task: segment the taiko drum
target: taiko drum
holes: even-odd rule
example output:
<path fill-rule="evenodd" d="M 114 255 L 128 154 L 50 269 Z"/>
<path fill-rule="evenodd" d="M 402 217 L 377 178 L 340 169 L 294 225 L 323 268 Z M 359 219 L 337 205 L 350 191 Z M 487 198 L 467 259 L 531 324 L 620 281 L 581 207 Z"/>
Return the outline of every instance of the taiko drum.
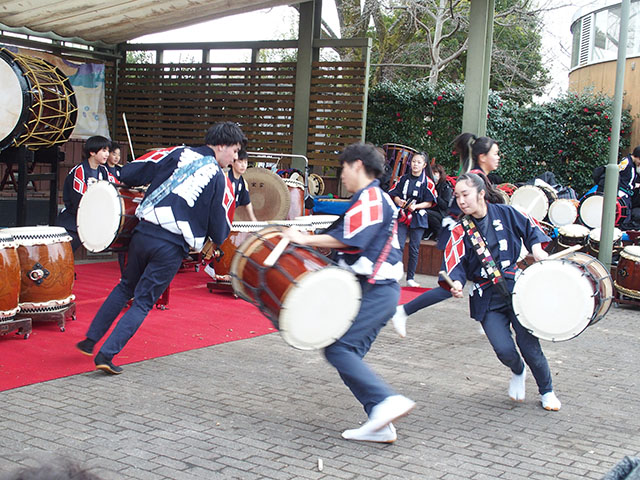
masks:
<path fill-rule="evenodd" d="M 64 228 L 48 226 L 8 228 L 4 230 L 7 234 L 12 235 L 17 246 L 20 268 L 20 284 L 19 305 L 22 314 L 45 313 L 60 310 L 69 305 L 76 298 L 72 293 L 74 278 L 74 260 L 70 237 Z"/>

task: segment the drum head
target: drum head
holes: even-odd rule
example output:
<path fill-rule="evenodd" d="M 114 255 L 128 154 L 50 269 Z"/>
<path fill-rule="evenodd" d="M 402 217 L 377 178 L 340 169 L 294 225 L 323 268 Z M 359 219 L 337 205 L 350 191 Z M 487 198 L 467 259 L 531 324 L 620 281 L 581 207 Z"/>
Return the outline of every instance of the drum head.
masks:
<path fill-rule="evenodd" d="M 546 195 L 542 189 L 532 185 L 526 185 L 517 189 L 512 195 L 510 201 L 511 205 L 517 207 L 521 210 L 537 220 L 542 220 L 546 217 L 549 206 L 549 203 Z"/>
<path fill-rule="evenodd" d="M 571 224 L 562 226 L 558 230 L 559 236 L 563 237 L 574 238 L 586 238 L 590 232 L 588 228 L 582 225 L 578 224 Z"/>
<path fill-rule="evenodd" d="M 579 216 L 582 223 L 590 228 L 596 228 L 601 227 L 602 211 L 603 210 L 604 196 L 597 194 L 589 196 L 582 201 L 579 206 Z"/>
<path fill-rule="evenodd" d="M 319 196 L 323 194 L 325 187 L 323 179 L 318 174 L 313 173 L 308 176 L 308 187 L 309 193 L 313 196 Z"/>
<path fill-rule="evenodd" d="M 636 262 L 640 262 L 640 246 L 634 245 L 628 245 L 623 248 L 623 250 L 620 255 L 623 257 Z"/>
<path fill-rule="evenodd" d="M 284 300 L 279 317 L 279 330 L 283 339 L 290 345 L 301 350 L 309 350 L 322 348 L 333 343 L 343 335 L 349 329 L 359 310 L 362 295 L 360 285 L 353 274 L 337 267 L 327 267 L 320 270 L 307 273 L 297 280 L 295 285 L 288 292 Z"/>
<path fill-rule="evenodd" d="M 27 82 L 18 66 L 4 51 L 0 51 L 0 84 L 2 87 L 0 90 L 0 150 L 10 145 L 13 139 L 21 135 L 25 129 L 24 123 L 28 116 L 25 102 L 29 100 L 30 94 L 28 94 L 29 88 Z"/>
<path fill-rule="evenodd" d="M 78 234 L 83 246 L 90 252 L 100 252 L 108 248 L 115 239 L 120 228 L 122 211 L 122 204 L 116 187 L 107 181 L 99 181 L 89 187 L 79 202 L 77 214 Z"/>
<path fill-rule="evenodd" d="M 594 287 L 587 276 L 583 275 L 583 271 L 574 264 L 563 260 L 543 260 L 530 266 L 518 277 L 513 292 L 513 309 L 520 323 L 534 335 L 540 339 L 552 341 L 563 341 L 573 338 L 582 332 L 590 323 L 594 310 Z"/>
<path fill-rule="evenodd" d="M 570 199 L 557 199 L 549 206 L 548 215 L 550 221 L 554 226 L 559 227 L 572 224 L 574 223 L 577 217 L 577 207 Z"/>
<path fill-rule="evenodd" d="M 23 227 L 14 227 L 2 229 L 2 232 L 13 237 L 15 244 L 24 246 L 47 245 L 63 242 L 69 242 L 73 239 L 67 232 L 65 228 L 57 226 L 27 226 Z"/>
<path fill-rule="evenodd" d="M 256 217 L 259 221 L 278 220 L 282 220 L 286 219 L 291 203 L 289 191 L 284 181 L 281 177 L 267 169 L 257 167 L 253 167 L 246 170 L 243 176 L 248 185 L 251 202 Z M 234 220 L 250 220 L 244 209 L 237 209 L 235 215 Z"/>

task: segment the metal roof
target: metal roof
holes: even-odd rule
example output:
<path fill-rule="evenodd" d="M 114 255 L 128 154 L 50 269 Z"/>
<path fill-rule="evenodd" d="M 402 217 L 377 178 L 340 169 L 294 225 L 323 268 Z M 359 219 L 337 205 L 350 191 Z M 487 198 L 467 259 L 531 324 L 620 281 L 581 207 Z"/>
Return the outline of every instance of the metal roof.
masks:
<path fill-rule="evenodd" d="M 58 0 L 5 0 L 0 3 L 0 30 L 10 28 L 27 33 L 46 36 L 84 43 L 97 43 L 115 44 L 122 43 L 144 35 L 166 31 L 223 17 L 283 5 L 302 3 L 309 0 Z"/>

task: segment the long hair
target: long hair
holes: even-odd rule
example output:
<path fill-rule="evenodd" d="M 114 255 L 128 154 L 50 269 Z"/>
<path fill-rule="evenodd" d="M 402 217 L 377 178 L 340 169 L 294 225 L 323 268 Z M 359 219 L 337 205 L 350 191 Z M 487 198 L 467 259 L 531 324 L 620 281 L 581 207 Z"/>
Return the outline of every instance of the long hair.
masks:
<path fill-rule="evenodd" d="M 485 191 L 485 200 L 490 203 L 497 204 L 504 204 L 504 198 L 492 184 L 488 179 L 484 173 L 466 173 L 459 176 L 457 182 L 465 181 L 469 182 L 478 193 L 481 191 Z"/>
<path fill-rule="evenodd" d="M 460 156 L 460 173 L 466 173 L 475 168 L 480 168 L 478 158 L 481 154 L 487 154 L 496 142 L 496 141 L 488 137 L 478 137 L 471 133 L 462 133 L 453 140 L 454 151 Z"/>

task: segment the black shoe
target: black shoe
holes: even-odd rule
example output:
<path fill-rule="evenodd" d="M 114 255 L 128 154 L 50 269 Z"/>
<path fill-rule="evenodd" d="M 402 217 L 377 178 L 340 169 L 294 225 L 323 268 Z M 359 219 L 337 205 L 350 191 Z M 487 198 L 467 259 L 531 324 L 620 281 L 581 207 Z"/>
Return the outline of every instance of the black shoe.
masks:
<path fill-rule="evenodd" d="M 107 373 L 114 374 L 114 375 L 121 374 L 123 370 L 122 368 L 113 364 L 111 360 L 106 356 L 103 353 L 99 352 L 96 356 L 94 361 L 96 366 L 96 369 L 101 370 Z"/>
<path fill-rule="evenodd" d="M 96 342 L 88 338 L 86 338 L 86 339 L 76 344 L 76 348 L 83 354 L 88 356 L 92 356 L 93 354 L 93 350 L 96 343 Z"/>

